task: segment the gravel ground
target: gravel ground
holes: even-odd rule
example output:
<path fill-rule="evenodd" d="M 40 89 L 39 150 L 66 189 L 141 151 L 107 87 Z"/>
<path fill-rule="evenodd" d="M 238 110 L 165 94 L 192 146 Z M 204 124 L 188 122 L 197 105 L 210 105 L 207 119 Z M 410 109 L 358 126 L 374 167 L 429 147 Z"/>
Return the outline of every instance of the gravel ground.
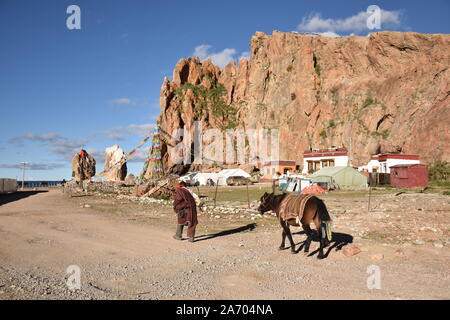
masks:
<path fill-rule="evenodd" d="M 326 259 L 318 260 L 315 255 L 307 256 L 302 252 L 295 254 L 277 250 L 281 236 L 275 217 L 269 215 L 259 216 L 248 210 L 212 212 L 210 208 L 200 214 L 199 237 L 195 243 L 172 240 L 174 217 L 168 201 L 147 202 L 101 195 L 69 198 L 52 189 L 0 205 L 0 299 L 450 299 L 450 281 L 448 270 L 450 253 L 448 240 L 449 224 L 448 197 L 433 195 L 415 196 L 413 202 L 410 195 L 399 195 L 384 204 L 385 208 L 376 207 L 367 213 L 367 202 L 364 198 L 329 195 L 324 198 L 334 219 L 334 231 L 353 237 L 353 241 L 363 252 L 349 258 L 333 248 Z M 66 283 L 70 275 L 65 271 L 69 265 L 79 265 L 81 272 L 81 288 L 71 292 Z M 379 266 L 381 273 L 381 288 L 369 290 L 367 286 L 369 265 Z M 297 233 L 293 236 L 298 244 L 304 240 L 304 235 Z M 311 253 L 319 246 L 313 243 Z"/>

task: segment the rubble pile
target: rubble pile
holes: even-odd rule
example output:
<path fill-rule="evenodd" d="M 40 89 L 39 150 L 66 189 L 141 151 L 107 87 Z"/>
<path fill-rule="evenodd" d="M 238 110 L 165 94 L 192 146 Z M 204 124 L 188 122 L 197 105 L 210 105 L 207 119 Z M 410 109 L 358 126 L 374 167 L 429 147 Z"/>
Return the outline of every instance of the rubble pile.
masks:
<path fill-rule="evenodd" d="M 124 183 L 119 183 L 111 181 L 106 181 L 102 182 L 90 182 L 88 185 L 88 190 L 92 192 L 96 192 L 102 194 L 118 194 L 116 195 L 130 194 L 132 189 L 133 188 L 129 186 Z"/>
<path fill-rule="evenodd" d="M 128 185 L 135 185 L 136 183 L 136 177 L 132 174 L 128 174 L 125 179 L 125 183 Z"/>
<path fill-rule="evenodd" d="M 176 191 L 172 180 L 170 179 L 163 179 L 165 180 L 154 181 L 150 181 L 137 186 L 136 187 L 132 194 L 133 196 L 142 197 L 154 197 L 167 198 L 171 198 Z"/>

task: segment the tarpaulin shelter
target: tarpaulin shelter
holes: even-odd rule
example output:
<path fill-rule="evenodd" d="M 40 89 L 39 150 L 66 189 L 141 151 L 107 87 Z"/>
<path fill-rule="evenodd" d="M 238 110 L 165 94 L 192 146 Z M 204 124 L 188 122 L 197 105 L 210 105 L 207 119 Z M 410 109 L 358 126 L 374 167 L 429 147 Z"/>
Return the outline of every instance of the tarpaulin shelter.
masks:
<path fill-rule="evenodd" d="M 310 177 L 313 183 L 328 183 L 328 185 L 336 185 L 341 188 L 345 188 L 347 187 L 352 188 L 356 188 L 367 187 L 367 177 L 352 167 L 348 166 L 338 166 L 336 167 L 325 167 L 312 174 Z"/>
<path fill-rule="evenodd" d="M 328 192 L 330 192 L 326 190 L 317 185 L 312 185 L 305 188 L 300 192 L 303 194 L 319 194 Z"/>
<path fill-rule="evenodd" d="M 224 169 L 217 173 L 217 180 L 219 185 L 227 185 L 227 178 L 234 176 L 239 176 L 247 178 L 251 178 L 251 175 L 249 174 L 245 171 L 239 168 L 234 168 L 236 169 Z"/>
<path fill-rule="evenodd" d="M 296 192 L 298 193 L 305 188 L 311 185 L 311 179 L 298 177 L 288 177 L 282 186 L 280 181 L 279 189 L 289 192 Z"/>
<path fill-rule="evenodd" d="M 218 173 L 204 173 L 200 172 L 200 173 L 195 174 L 191 179 L 196 182 L 198 182 L 199 185 L 207 185 L 209 179 L 211 179 L 214 183 L 215 184 L 218 178 Z"/>

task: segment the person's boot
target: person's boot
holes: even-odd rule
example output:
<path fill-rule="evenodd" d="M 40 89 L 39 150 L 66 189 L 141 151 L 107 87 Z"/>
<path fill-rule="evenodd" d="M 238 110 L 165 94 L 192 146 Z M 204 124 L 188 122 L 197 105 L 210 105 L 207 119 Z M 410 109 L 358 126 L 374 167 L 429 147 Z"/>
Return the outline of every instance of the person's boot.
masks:
<path fill-rule="evenodd" d="M 182 224 L 178 224 L 180 225 L 177 225 L 177 229 L 175 235 L 172 237 L 177 240 L 182 240 L 182 236 L 183 228 L 184 226 Z"/>

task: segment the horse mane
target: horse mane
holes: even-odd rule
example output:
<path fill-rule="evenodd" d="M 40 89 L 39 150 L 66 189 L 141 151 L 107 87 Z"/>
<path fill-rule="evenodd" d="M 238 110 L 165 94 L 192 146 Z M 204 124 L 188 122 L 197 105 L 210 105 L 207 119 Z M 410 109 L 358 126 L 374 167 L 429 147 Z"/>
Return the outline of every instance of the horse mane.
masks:
<path fill-rule="evenodd" d="M 279 195 L 274 195 L 276 194 L 272 193 L 268 196 L 272 199 L 270 199 L 271 203 L 275 210 L 274 210 L 277 214 L 278 216 L 278 209 L 283 199 L 288 195 L 287 193 L 283 193 Z"/>

